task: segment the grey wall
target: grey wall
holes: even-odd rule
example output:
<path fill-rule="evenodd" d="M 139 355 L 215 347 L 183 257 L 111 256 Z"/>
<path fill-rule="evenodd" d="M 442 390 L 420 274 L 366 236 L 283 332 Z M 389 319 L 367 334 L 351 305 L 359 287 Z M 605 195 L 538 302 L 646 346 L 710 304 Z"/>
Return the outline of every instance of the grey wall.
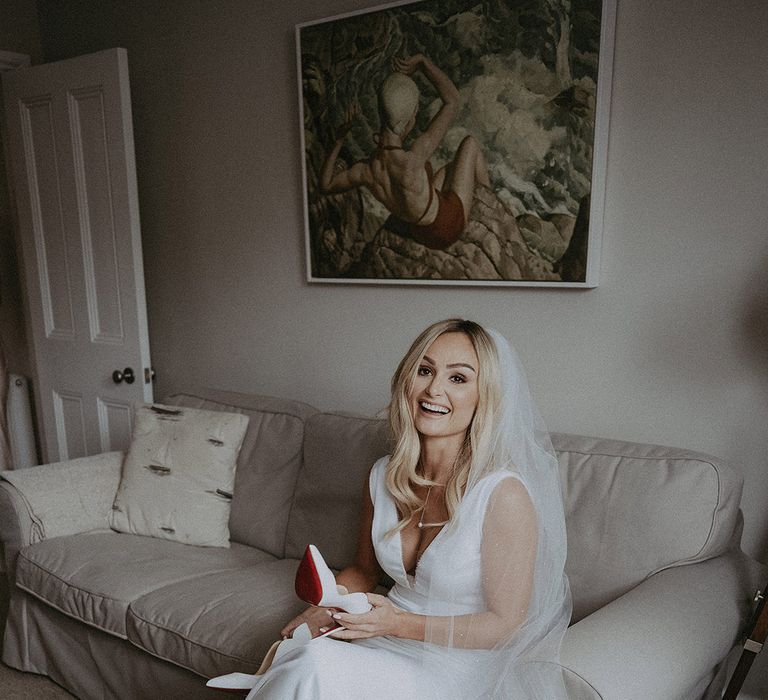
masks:
<path fill-rule="evenodd" d="M 159 396 L 196 384 L 301 398 L 319 407 L 371 413 L 385 405 L 389 375 L 414 334 L 430 321 L 457 314 L 491 324 L 515 341 L 550 429 L 697 448 L 726 458 L 745 475 L 746 549 L 761 558 L 768 556 L 767 406 L 768 402 L 768 291 L 768 200 L 766 186 L 768 130 L 764 48 L 768 45 L 768 4 L 758 0 L 724 3 L 714 0 L 625 0 L 618 11 L 601 282 L 593 291 L 312 285 L 305 283 L 294 29 L 296 23 L 379 4 L 381 0 L 269 1 L 39 0 L 41 31 L 47 61 L 118 45 L 129 49 L 150 327 Z"/>

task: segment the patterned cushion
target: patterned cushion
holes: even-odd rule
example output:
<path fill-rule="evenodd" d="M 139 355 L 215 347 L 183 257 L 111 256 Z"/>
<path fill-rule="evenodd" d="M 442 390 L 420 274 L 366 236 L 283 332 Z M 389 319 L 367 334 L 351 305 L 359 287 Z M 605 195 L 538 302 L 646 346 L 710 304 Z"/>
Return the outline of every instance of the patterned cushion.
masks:
<path fill-rule="evenodd" d="M 236 462 L 249 420 L 241 414 L 154 405 L 136 407 L 132 442 L 124 463 L 120 485 L 116 494 L 110 519 L 111 528 L 121 532 L 169 539 L 191 545 L 228 547 L 230 507 L 234 485 Z"/>

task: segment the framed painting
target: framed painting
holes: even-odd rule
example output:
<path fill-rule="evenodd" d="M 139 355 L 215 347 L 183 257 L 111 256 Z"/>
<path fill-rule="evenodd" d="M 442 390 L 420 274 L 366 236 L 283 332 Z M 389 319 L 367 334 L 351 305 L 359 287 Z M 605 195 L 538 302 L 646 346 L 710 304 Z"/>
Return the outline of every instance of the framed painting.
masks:
<path fill-rule="evenodd" d="M 392 4 L 296 26 L 307 274 L 309 282 L 597 287 L 602 226 L 616 0 L 425 0 Z"/>

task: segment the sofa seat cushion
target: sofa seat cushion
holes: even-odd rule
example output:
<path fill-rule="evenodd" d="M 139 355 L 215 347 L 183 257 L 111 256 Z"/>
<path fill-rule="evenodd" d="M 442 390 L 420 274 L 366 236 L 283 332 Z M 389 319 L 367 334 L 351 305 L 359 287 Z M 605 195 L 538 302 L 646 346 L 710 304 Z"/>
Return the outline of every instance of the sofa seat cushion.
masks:
<path fill-rule="evenodd" d="M 279 631 L 291 618 L 307 607 L 294 593 L 294 580 L 298 560 L 278 560 L 258 564 L 247 569 L 221 571 L 200 576 L 191 581 L 180 581 L 155 590 L 133 601 L 128 609 L 127 622 L 128 640 L 157 657 L 186 668 L 207 678 L 234 671 L 252 673 L 256 671 L 270 645 L 280 637 Z"/>
<path fill-rule="evenodd" d="M 233 544 L 231 548 L 200 548 L 160 539 L 105 531 L 49 539 L 20 550 L 17 563 L 16 585 L 67 615 L 119 637 L 126 638 L 126 613 L 131 602 L 156 589 L 200 576 L 202 572 L 237 570 L 275 559 L 271 555 L 247 546 Z"/>

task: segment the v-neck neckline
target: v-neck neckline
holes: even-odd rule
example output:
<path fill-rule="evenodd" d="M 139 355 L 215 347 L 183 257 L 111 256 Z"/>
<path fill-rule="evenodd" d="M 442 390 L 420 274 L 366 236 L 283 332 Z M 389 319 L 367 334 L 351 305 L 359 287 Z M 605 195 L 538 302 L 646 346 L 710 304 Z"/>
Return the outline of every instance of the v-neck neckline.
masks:
<path fill-rule="evenodd" d="M 415 583 L 419 572 L 419 568 L 424 558 L 429 552 L 435 542 L 442 537 L 446 529 L 452 524 L 453 517 L 447 523 L 442 526 L 440 530 L 421 553 L 417 560 L 412 575 L 407 571 L 404 561 L 404 551 L 402 539 L 402 530 L 397 533 L 397 538 L 399 550 L 398 556 L 399 566 L 405 577 L 406 582 L 410 584 L 411 580 Z M 453 516 L 455 518 L 466 499 L 466 493 L 465 497 L 461 499 Z M 390 499 L 392 507 L 394 511 L 395 519 L 397 522 L 397 506 L 394 499 Z"/>
<path fill-rule="evenodd" d="M 416 561 L 416 563 L 412 574 L 406 570 L 404 560 L 404 549 L 402 539 L 402 531 L 398 532 L 399 552 L 399 560 L 401 569 L 405 575 L 407 580 L 412 580 L 415 582 L 422 561 L 429 551 L 432 546 L 441 536 L 448 525 L 447 523 L 446 523 L 424 549 Z"/>

